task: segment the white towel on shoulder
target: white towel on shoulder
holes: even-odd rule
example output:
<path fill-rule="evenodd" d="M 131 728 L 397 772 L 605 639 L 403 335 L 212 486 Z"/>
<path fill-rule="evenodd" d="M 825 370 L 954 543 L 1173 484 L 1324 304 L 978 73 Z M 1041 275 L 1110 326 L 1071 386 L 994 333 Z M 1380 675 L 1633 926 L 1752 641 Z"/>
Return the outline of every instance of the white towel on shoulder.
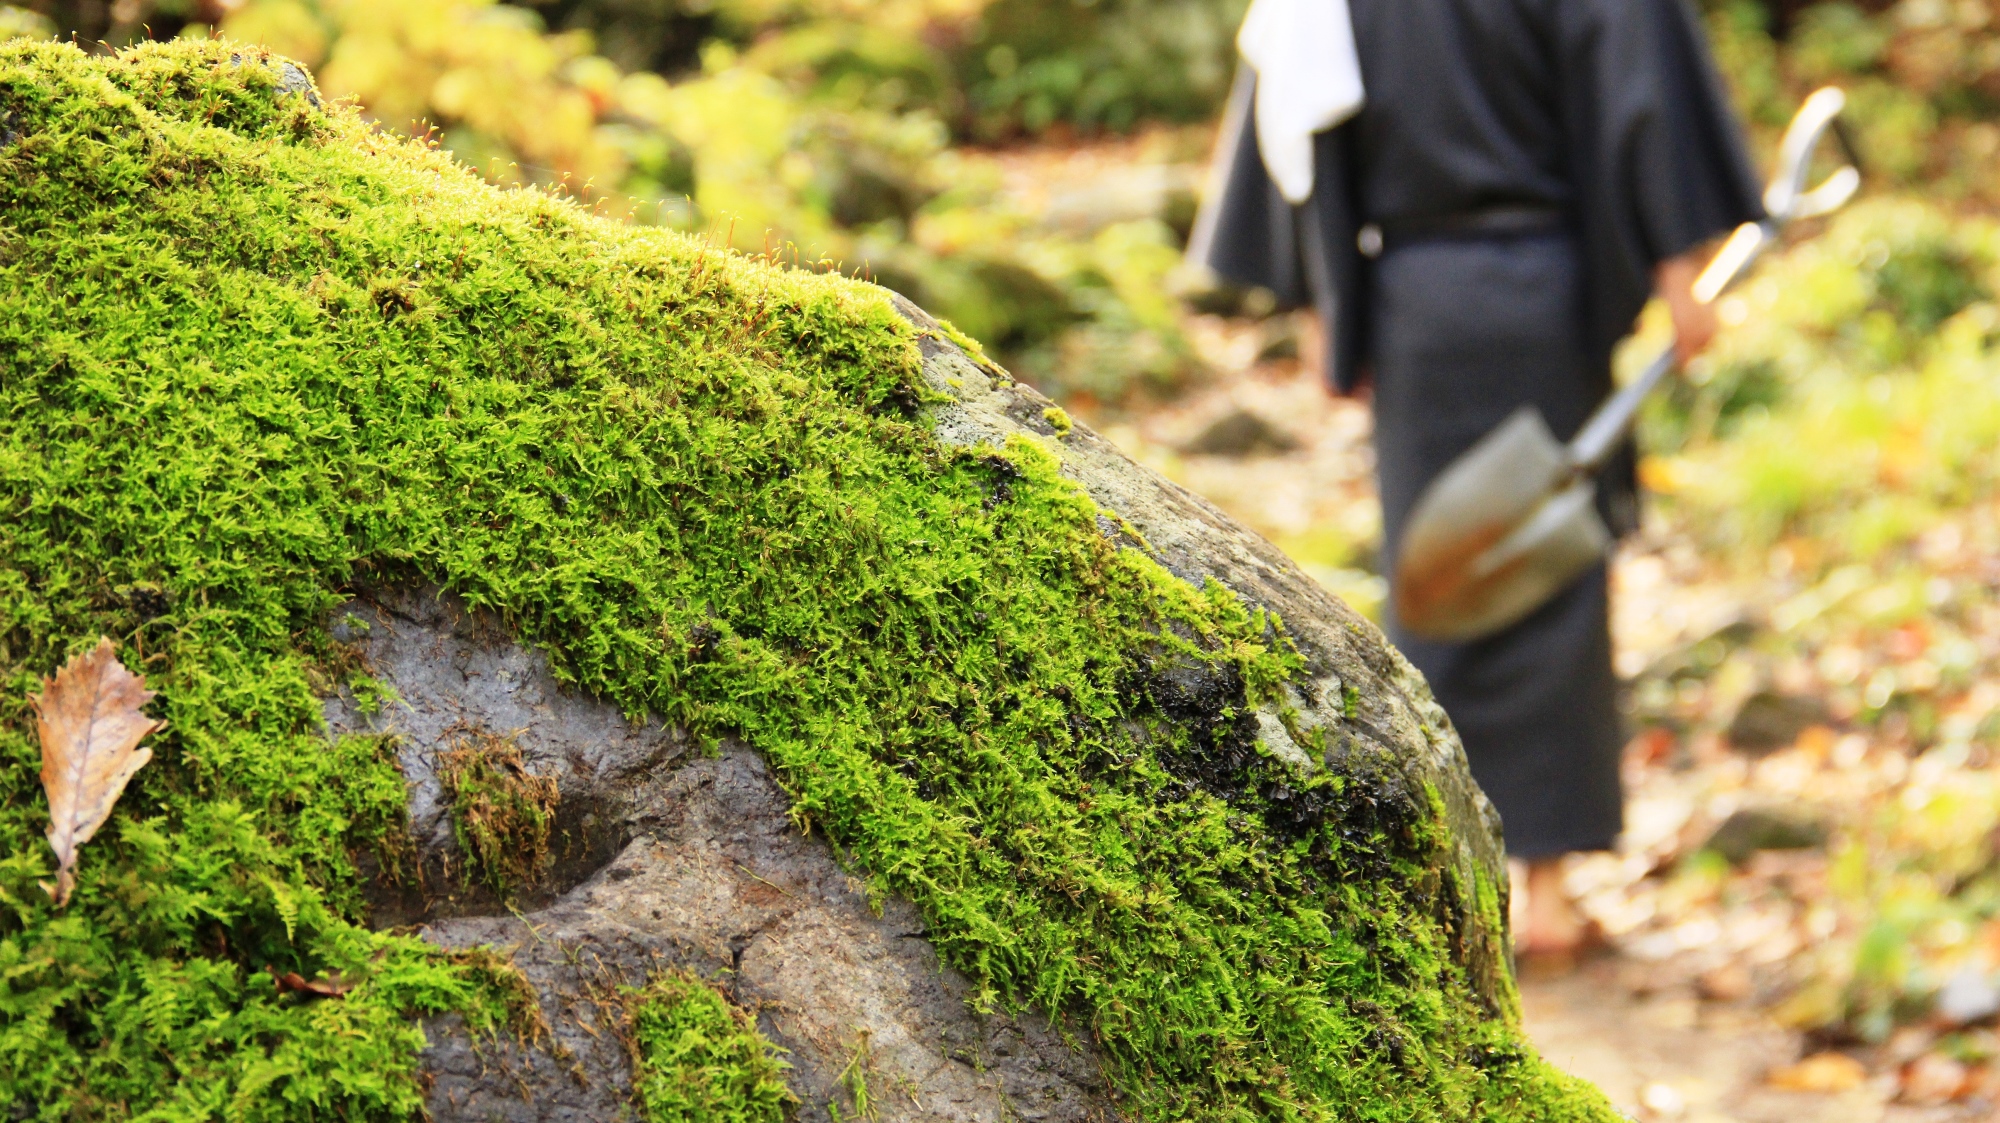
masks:
<path fill-rule="evenodd" d="M 1311 197 L 1314 176 L 1313 135 L 1347 120 L 1362 107 L 1365 96 L 1347 0 L 1253 0 L 1236 40 L 1241 55 L 1257 76 L 1254 116 L 1260 156 L 1282 195 L 1296 206 Z"/>

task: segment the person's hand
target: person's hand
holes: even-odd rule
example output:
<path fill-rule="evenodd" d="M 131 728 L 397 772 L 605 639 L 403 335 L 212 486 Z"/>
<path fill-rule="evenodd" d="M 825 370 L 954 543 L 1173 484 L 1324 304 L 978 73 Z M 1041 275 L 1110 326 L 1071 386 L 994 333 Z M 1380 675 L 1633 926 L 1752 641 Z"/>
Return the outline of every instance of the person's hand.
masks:
<path fill-rule="evenodd" d="M 1684 365 L 1707 348 L 1717 331 L 1717 317 L 1714 305 L 1696 300 L 1691 289 L 1710 256 L 1708 247 L 1702 246 L 1660 263 L 1655 270 L 1655 293 L 1667 303 L 1676 335 L 1675 347 L 1677 360 Z"/>

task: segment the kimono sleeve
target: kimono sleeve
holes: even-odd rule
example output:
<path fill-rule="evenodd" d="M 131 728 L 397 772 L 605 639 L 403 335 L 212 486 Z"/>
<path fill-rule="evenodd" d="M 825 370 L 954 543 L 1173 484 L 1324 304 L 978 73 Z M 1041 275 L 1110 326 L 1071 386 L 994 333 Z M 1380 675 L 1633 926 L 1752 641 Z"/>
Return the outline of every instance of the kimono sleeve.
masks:
<path fill-rule="evenodd" d="M 1760 186 L 1745 150 L 1741 133 L 1708 50 L 1702 27 L 1686 0 L 1559 0 L 1562 90 L 1577 198 L 1593 282 L 1592 328 L 1598 345 L 1608 347 L 1628 331 L 1650 290 L 1653 267 L 1743 223 L 1763 217 Z"/>
<path fill-rule="evenodd" d="M 1282 309 L 1298 308 L 1310 300 L 1302 268 L 1298 216 L 1271 179 L 1261 159 L 1251 118 L 1256 84 L 1255 72 L 1242 66 L 1226 107 L 1214 162 L 1197 222 L 1189 238 L 1188 258 L 1232 283 L 1271 290 Z"/>
<path fill-rule="evenodd" d="M 1214 165 L 1198 219 L 1189 241 L 1187 259 L 1236 284 L 1269 289 L 1282 309 L 1313 307 L 1330 338 L 1324 352 L 1325 376 L 1342 393 L 1355 387 L 1366 346 L 1365 288 L 1355 238 L 1357 229 L 1351 123 L 1323 131 L 1314 137 L 1315 176 L 1312 198 L 1295 208 L 1282 195 L 1262 161 L 1251 117 L 1256 76 L 1247 66 L 1240 71 L 1225 114 Z"/>

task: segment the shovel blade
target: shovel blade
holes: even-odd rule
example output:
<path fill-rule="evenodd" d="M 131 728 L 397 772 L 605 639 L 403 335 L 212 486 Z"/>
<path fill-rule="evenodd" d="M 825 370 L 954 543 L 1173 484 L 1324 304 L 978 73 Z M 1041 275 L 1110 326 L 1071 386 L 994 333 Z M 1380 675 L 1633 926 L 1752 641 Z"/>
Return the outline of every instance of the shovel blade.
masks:
<path fill-rule="evenodd" d="M 1401 626 L 1421 638 L 1464 643 L 1496 633 L 1532 613 L 1604 556 L 1612 538 L 1594 509 L 1594 483 L 1576 474 L 1565 451 L 1536 410 L 1525 406 L 1450 465 L 1421 496 L 1406 527 L 1396 564 L 1394 608 Z"/>

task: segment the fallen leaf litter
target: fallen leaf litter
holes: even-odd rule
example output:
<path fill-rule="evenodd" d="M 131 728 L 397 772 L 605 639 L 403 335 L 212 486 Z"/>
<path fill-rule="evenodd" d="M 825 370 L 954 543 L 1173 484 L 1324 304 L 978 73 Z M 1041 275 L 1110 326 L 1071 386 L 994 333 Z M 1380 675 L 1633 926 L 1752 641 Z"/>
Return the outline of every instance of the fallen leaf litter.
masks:
<path fill-rule="evenodd" d="M 139 742 L 165 724 L 146 715 L 141 708 L 156 695 L 118 660 L 112 640 L 102 637 L 91 650 L 70 660 L 52 677 L 44 678 L 42 692 L 30 698 L 37 717 L 43 762 L 41 777 L 49 802 L 51 820 L 46 834 L 59 862 L 55 883 L 40 883 L 58 907 L 66 906 L 74 890 L 78 850 L 101 828 L 132 776 L 152 758 L 152 749 L 137 748 Z"/>

